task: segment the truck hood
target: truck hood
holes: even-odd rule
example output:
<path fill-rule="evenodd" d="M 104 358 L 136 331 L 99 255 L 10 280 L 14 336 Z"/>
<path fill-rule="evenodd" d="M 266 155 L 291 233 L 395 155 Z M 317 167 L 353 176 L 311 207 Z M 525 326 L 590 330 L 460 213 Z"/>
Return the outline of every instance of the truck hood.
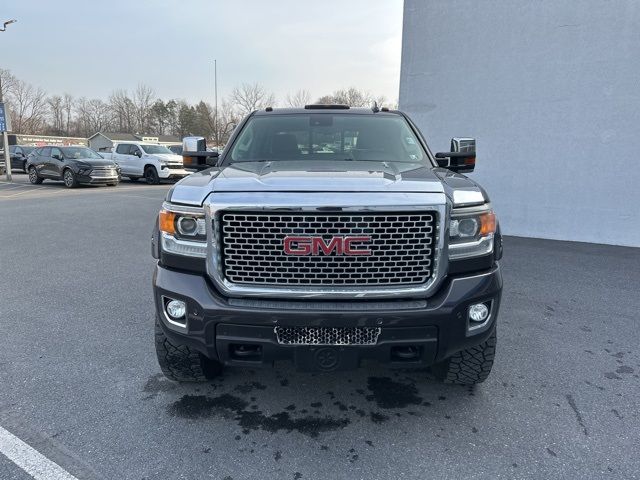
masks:
<path fill-rule="evenodd" d="M 212 168 L 192 174 L 175 184 L 168 194 L 167 199 L 173 202 L 189 205 L 202 205 L 211 192 L 360 192 L 411 193 L 444 193 L 454 206 L 478 205 L 490 200 L 482 188 L 472 180 L 463 175 L 440 168 L 432 168 L 419 163 L 364 161 L 277 161 L 275 162 L 239 162 L 222 168 Z"/>
<path fill-rule="evenodd" d="M 268 161 L 264 162 L 237 162 L 222 169 L 221 174 L 214 180 L 213 191 L 267 191 L 362 192 L 382 191 L 387 192 L 421 192 L 440 193 L 444 191 L 442 183 L 429 167 L 419 163 L 367 161 Z"/>

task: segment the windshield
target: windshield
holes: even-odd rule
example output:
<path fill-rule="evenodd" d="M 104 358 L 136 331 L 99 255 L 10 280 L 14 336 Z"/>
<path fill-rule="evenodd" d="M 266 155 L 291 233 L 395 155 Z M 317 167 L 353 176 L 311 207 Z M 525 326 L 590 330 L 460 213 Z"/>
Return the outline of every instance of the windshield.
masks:
<path fill-rule="evenodd" d="M 298 160 L 303 159 L 311 159 L 404 162 L 426 162 L 427 156 L 418 140 L 404 118 L 398 115 L 324 114 L 292 114 L 272 116 L 257 116 L 250 118 L 230 152 L 232 161 Z"/>
<path fill-rule="evenodd" d="M 145 153 L 150 154 L 173 154 L 173 152 L 166 147 L 161 145 L 140 145 L 140 146 L 144 151 Z"/>
<path fill-rule="evenodd" d="M 100 159 L 104 157 L 102 157 L 91 149 L 84 147 L 63 147 L 61 149 L 66 159 Z"/>

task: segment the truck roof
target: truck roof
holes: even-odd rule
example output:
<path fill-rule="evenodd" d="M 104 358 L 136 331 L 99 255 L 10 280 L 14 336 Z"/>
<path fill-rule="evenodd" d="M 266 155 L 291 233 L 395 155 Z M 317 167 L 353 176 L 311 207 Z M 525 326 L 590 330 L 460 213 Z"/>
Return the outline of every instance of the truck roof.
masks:
<path fill-rule="evenodd" d="M 344 105 L 308 105 L 303 108 L 277 108 L 267 107 L 267 108 L 255 111 L 253 114 L 259 116 L 268 115 L 291 114 L 336 114 L 340 113 L 366 115 L 398 115 L 400 112 L 393 110 L 383 110 L 375 111 L 369 107 L 351 107 Z"/>

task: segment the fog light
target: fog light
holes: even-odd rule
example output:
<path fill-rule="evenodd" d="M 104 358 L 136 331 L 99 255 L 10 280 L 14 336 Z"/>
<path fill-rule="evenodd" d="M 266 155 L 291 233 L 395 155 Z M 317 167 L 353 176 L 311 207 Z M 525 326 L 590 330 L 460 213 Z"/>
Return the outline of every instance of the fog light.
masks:
<path fill-rule="evenodd" d="M 474 304 L 470 306 L 469 311 L 469 317 L 471 321 L 476 322 L 484 322 L 487 318 L 489 314 L 489 309 L 487 305 L 483 303 L 478 304 Z"/>
<path fill-rule="evenodd" d="M 186 313 L 186 306 L 185 302 L 178 300 L 170 300 L 166 305 L 166 309 L 167 313 L 172 319 L 176 320 L 184 318 Z"/>

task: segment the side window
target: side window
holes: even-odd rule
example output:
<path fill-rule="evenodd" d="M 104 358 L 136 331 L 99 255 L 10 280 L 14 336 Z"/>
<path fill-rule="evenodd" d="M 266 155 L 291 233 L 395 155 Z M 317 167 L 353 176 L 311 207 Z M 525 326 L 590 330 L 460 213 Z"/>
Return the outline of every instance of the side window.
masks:
<path fill-rule="evenodd" d="M 129 144 L 118 144 L 116 151 L 116 153 L 121 154 L 129 154 L 130 146 Z"/>
<path fill-rule="evenodd" d="M 51 147 L 45 147 L 41 150 L 40 154 L 41 156 L 48 157 L 51 155 Z"/>
<path fill-rule="evenodd" d="M 51 157 L 52 157 L 56 156 L 58 158 L 62 158 L 62 152 L 57 148 L 52 148 L 51 151 Z"/>

